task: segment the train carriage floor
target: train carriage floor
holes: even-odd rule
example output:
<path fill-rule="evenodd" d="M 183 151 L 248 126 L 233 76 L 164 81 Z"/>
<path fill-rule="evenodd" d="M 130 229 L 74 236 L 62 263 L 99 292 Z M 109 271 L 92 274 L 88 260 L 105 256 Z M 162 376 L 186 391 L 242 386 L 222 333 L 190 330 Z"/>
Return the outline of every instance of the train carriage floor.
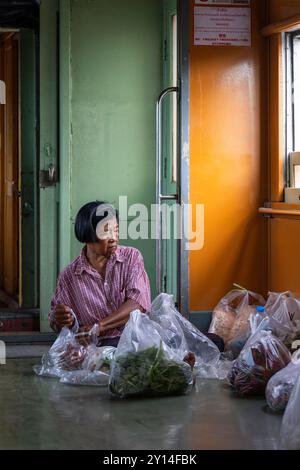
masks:
<path fill-rule="evenodd" d="M 7 365 L 0 365 L 0 388 L 1 392 L 0 413 L 4 425 L 0 427 L 0 449 L 85 449 L 128 450 L 145 449 L 150 450 L 197 449 L 276 449 L 282 417 L 266 412 L 264 398 L 243 399 L 234 397 L 225 384 L 214 380 L 198 380 L 192 393 L 186 396 L 156 399 L 118 400 L 110 398 L 106 388 L 63 385 L 56 380 L 35 376 L 32 369 L 33 365 L 40 362 L 39 358 L 24 358 L 20 359 L 7 359 Z"/>

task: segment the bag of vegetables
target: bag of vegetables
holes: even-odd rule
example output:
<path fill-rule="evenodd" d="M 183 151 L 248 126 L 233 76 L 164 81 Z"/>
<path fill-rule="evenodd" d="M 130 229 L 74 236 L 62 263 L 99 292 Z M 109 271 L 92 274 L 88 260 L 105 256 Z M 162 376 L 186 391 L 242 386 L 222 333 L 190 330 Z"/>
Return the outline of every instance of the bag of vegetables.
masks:
<path fill-rule="evenodd" d="M 209 331 L 222 337 L 226 345 L 235 338 L 244 336 L 250 329 L 248 320 L 251 314 L 256 314 L 256 306 L 265 306 L 265 300 L 261 295 L 251 292 L 243 288 L 236 288 L 225 295 L 214 309 L 212 320 Z"/>
<path fill-rule="evenodd" d="M 267 403 L 271 410 L 277 412 L 284 411 L 288 403 L 293 389 L 295 385 L 296 380 L 300 373 L 300 358 L 299 351 L 293 355 L 291 363 L 286 367 L 274 375 L 270 380 L 267 386 L 266 391 L 266 397 Z"/>
<path fill-rule="evenodd" d="M 138 396 L 153 396 L 176 395 L 184 394 L 191 390 L 193 383 L 193 369 L 194 356 L 190 354 L 183 355 L 181 347 L 177 348 L 177 342 L 167 345 L 164 339 L 164 335 L 161 326 L 150 319 L 148 315 L 136 310 L 132 312 L 122 334 L 112 363 L 109 384 L 110 393 L 116 397 L 122 398 Z"/>
<path fill-rule="evenodd" d="M 268 382 L 272 376 L 285 367 L 290 363 L 291 359 L 289 351 L 279 339 L 273 336 L 271 332 L 259 329 L 248 341 L 237 359 L 234 361 L 230 372 L 228 378 L 234 390 L 242 396 L 253 395 L 263 395 Z"/>
<path fill-rule="evenodd" d="M 86 354 L 80 369 L 71 371 L 66 371 L 61 375 L 60 382 L 65 384 L 78 385 L 101 386 L 107 386 L 109 382 L 110 366 L 117 348 L 109 346 L 103 347 L 98 347 L 94 344 L 92 344 L 87 347 Z"/>
<path fill-rule="evenodd" d="M 88 332 L 86 333 L 74 333 L 66 327 L 63 328 L 56 340 L 48 352 L 43 355 L 41 365 L 33 367 L 35 373 L 40 376 L 53 377 L 61 378 L 67 371 L 71 371 L 81 369 L 88 352 L 88 348 L 96 345 L 98 341 L 98 332 L 99 328 L 97 324 Z M 89 343 L 89 347 L 85 345 Z"/>
<path fill-rule="evenodd" d="M 162 337 L 165 343 L 170 347 L 181 352 L 182 356 L 191 351 L 195 356 L 196 363 L 195 368 L 201 367 L 201 365 L 214 366 L 218 363 L 220 356 L 220 351 L 216 345 L 185 318 L 179 313 L 175 306 L 174 301 L 172 296 L 164 293 L 158 296 L 153 302 L 151 306 L 150 319 L 162 327 Z"/>

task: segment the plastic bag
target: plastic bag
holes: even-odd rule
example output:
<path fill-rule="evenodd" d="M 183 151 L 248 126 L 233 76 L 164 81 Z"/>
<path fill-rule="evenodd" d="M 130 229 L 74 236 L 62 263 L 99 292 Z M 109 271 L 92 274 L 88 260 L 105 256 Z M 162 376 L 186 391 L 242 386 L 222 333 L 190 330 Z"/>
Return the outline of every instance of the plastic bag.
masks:
<path fill-rule="evenodd" d="M 232 358 L 235 359 L 238 357 L 245 345 L 249 338 L 251 334 L 252 333 L 248 332 L 233 339 L 227 344 L 226 351 L 228 353 L 230 353 Z"/>
<path fill-rule="evenodd" d="M 86 354 L 83 362 L 82 363 L 81 369 L 68 372 L 67 371 L 61 374 L 60 382 L 65 384 L 78 385 L 103 386 L 107 386 L 109 382 L 110 367 L 113 359 L 116 348 L 111 346 L 97 347 L 93 344 L 87 347 Z"/>
<path fill-rule="evenodd" d="M 284 414 L 281 429 L 279 443 L 279 448 L 286 450 L 300 450 L 300 373 L 298 373 L 298 376 L 287 406 Z"/>
<path fill-rule="evenodd" d="M 76 370 L 77 371 L 67 372 L 63 373 L 60 379 L 60 382 L 66 384 L 75 385 L 98 386 L 108 386 L 109 380 L 109 372 L 96 371 L 92 371 L 84 369 Z"/>
<path fill-rule="evenodd" d="M 289 350 L 293 351 L 293 346 L 295 342 L 300 341 L 300 302 L 298 298 L 292 297 L 281 296 L 275 304 L 276 308 L 271 316 L 269 323 L 269 327 L 276 336 L 282 340 Z"/>
<path fill-rule="evenodd" d="M 109 372 L 111 363 L 114 357 L 115 352 L 116 348 L 111 346 L 97 347 L 93 344 L 87 348 L 87 353 L 82 365 L 82 369 L 88 370 L 92 372 L 97 371 L 105 372 Z"/>
<path fill-rule="evenodd" d="M 281 303 L 286 299 L 295 296 L 289 291 L 285 291 L 287 292 L 276 293 L 278 292 L 269 292 L 268 295 L 267 301 L 265 305 L 265 311 L 270 318 L 278 309 Z"/>
<path fill-rule="evenodd" d="M 229 342 L 226 347 L 226 354 L 230 354 L 233 359 L 237 358 L 247 343 L 250 339 L 258 330 L 265 329 L 267 322 L 268 318 L 267 318 L 264 310 L 260 312 L 256 310 L 256 313 L 253 313 L 249 316 L 248 321 L 249 326 L 247 332 L 241 335 L 236 337 Z"/>
<path fill-rule="evenodd" d="M 217 346 L 208 338 L 202 333 L 177 311 L 172 296 L 167 294 L 160 294 L 152 303 L 150 315 L 150 319 L 162 327 L 162 337 L 165 343 L 170 347 L 178 351 L 183 357 L 187 352 L 191 352 L 195 355 L 196 361 L 195 368 L 198 369 L 204 364 L 208 366 L 215 366 L 218 362 L 220 358 L 220 352 Z"/>
<path fill-rule="evenodd" d="M 98 333 L 99 329 L 98 325 L 96 325 L 88 332 L 75 334 L 66 327 L 63 328 L 56 340 L 48 352 L 43 355 L 42 360 L 42 365 L 33 367 L 34 371 L 37 375 L 51 377 L 55 377 L 59 378 L 67 371 L 77 370 L 82 368 L 83 362 L 87 355 L 88 347 L 81 344 L 81 339 L 84 338 L 88 339 L 89 345 L 96 345 L 98 341 Z"/>
<path fill-rule="evenodd" d="M 229 359 L 226 354 L 222 353 L 219 360 L 218 360 L 217 364 L 213 365 L 209 365 L 201 364 L 201 366 L 196 367 L 195 373 L 198 378 L 207 379 L 217 379 L 222 380 L 226 379 L 231 369 L 233 362 L 231 358 Z"/>
<path fill-rule="evenodd" d="M 257 294 L 244 289 L 235 289 L 230 292 L 224 297 L 221 300 L 215 308 L 213 312 L 213 316 L 209 331 L 222 337 L 226 345 L 235 338 L 242 336 L 248 332 L 249 332 L 249 323 L 248 321 L 251 314 L 256 314 L 256 306 L 265 306 L 265 301 L 263 297 Z"/>
<path fill-rule="evenodd" d="M 163 339 L 163 331 L 159 324 L 151 320 L 148 315 L 142 313 L 136 310 L 130 314 L 130 318 L 125 327 L 116 350 L 112 364 L 109 385 L 110 393 L 114 396 L 122 398 L 136 396 L 151 396 L 178 395 L 186 393 L 191 390 L 193 383 L 193 376 L 192 367 L 186 362 L 184 362 L 181 348 L 176 349 L 176 345 L 168 346 Z"/>
<path fill-rule="evenodd" d="M 288 350 L 280 340 L 272 335 L 270 331 L 258 330 L 247 342 L 239 357 L 235 360 L 229 373 L 228 378 L 232 386 L 241 396 L 254 395 L 263 395 L 268 382 L 272 376 L 289 364 L 292 359 Z"/>
<path fill-rule="evenodd" d="M 300 360 L 298 363 L 298 356 L 300 356 L 299 352 L 293 355 L 291 363 L 286 367 L 274 375 L 269 382 L 266 389 L 266 398 L 268 406 L 275 412 L 284 411 L 287 405 L 296 382 L 297 378 L 300 373 Z"/>

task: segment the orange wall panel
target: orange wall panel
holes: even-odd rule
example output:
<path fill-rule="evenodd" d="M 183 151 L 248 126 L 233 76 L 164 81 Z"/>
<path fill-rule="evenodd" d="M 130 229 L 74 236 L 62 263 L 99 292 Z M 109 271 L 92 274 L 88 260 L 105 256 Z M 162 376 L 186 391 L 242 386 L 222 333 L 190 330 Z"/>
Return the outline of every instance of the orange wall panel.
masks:
<path fill-rule="evenodd" d="M 300 0 L 269 0 L 269 22 L 274 22 L 282 20 L 291 17 L 300 13 Z"/>
<path fill-rule="evenodd" d="M 260 34 L 260 30 L 265 23 L 265 2 L 261 0 L 252 0 L 252 47 L 193 46 L 193 14 L 194 2 L 190 0 L 191 24 L 190 57 L 190 199 L 192 204 L 200 203 L 205 205 L 205 234 L 204 249 L 190 252 L 190 307 L 191 311 L 211 309 L 235 282 L 259 292 L 266 292 L 267 254 L 267 232 L 266 221 L 257 214 L 258 207 L 267 199 L 267 170 L 266 125 L 267 95 L 265 86 L 267 74 L 266 61 L 266 43 Z"/>
<path fill-rule="evenodd" d="M 271 265 L 270 282 L 270 289 L 273 291 L 283 291 L 290 290 L 296 294 L 300 295 L 300 219 L 278 218 L 270 219 L 271 236 L 270 237 L 270 251 L 272 263 Z"/>

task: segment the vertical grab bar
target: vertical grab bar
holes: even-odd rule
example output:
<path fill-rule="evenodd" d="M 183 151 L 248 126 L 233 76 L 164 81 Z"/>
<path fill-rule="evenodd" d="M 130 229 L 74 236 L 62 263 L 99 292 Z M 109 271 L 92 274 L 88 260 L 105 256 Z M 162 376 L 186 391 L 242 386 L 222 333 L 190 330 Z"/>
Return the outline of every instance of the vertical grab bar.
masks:
<path fill-rule="evenodd" d="M 172 93 L 179 93 L 179 87 L 169 87 L 162 91 L 157 100 L 156 105 L 156 284 L 157 294 L 161 293 L 161 225 L 160 206 L 162 200 L 177 200 L 179 196 L 175 195 L 162 195 L 161 173 L 162 153 L 162 105 L 165 97 Z"/>

